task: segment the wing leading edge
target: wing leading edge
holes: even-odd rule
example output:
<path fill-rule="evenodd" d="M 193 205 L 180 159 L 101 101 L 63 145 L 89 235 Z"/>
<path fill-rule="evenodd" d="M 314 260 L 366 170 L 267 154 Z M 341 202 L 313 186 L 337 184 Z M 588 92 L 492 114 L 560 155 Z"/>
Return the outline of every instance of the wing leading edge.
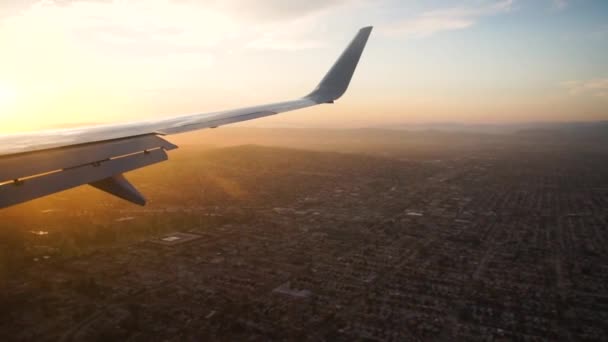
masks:
<path fill-rule="evenodd" d="M 131 123 L 106 125 L 0 136 L 0 209 L 81 185 L 87 184 L 134 203 L 144 205 L 147 200 L 121 175 L 125 172 L 166 160 L 166 152 L 177 147 L 158 136 L 187 132 L 207 128 L 212 128 L 232 123 L 249 120 L 326 103 L 332 103 L 343 95 L 348 87 L 373 27 L 365 27 L 360 30 L 315 89 L 309 94 L 300 99 L 213 113 L 187 115 L 170 118 Z"/>

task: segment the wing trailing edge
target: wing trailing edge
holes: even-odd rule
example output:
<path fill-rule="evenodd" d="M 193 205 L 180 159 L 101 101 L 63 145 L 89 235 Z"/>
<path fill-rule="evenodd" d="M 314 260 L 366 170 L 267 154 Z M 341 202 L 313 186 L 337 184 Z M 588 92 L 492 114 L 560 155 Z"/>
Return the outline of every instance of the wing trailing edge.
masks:
<path fill-rule="evenodd" d="M 166 151 L 177 147 L 154 134 L 117 141 L 102 142 L 47 151 L 42 151 L 13 156 L 0 160 L 0 166 L 2 171 L 0 181 L 0 209 L 86 184 L 90 184 L 97 188 L 134 203 L 144 205 L 145 199 L 121 174 L 164 161 L 168 159 Z"/>

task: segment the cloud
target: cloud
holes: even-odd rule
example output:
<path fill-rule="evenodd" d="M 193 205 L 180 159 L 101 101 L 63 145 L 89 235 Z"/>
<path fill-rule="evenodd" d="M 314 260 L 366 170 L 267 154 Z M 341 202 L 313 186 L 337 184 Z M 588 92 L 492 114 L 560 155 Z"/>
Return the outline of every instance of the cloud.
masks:
<path fill-rule="evenodd" d="M 334 12 L 328 10 L 312 13 L 308 15 L 293 18 L 287 22 L 280 21 L 276 22 L 273 21 L 268 23 L 259 25 L 251 31 L 251 39 L 245 46 L 252 49 L 293 51 L 323 47 L 325 44 L 324 35 L 316 34 L 321 28 L 323 23 L 329 21 L 324 19 Z"/>
<path fill-rule="evenodd" d="M 328 22 L 335 20 L 332 16 L 341 11 L 345 13 L 353 13 L 370 4 L 380 4 L 383 0 L 320 0 L 298 1 L 268 0 L 252 0 L 245 2 L 238 0 L 222 0 L 220 8 L 235 15 L 240 20 L 244 20 L 248 22 L 251 39 L 245 46 L 252 49 L 293 51 L 307 49 L 317 48 L 325 46 L 324 35 L 317 34 L 323 30 Z"/>
<path fill-rule="evenodd" d="M 238 24 L 224 13 L 193 6 L 177 5 L 168 0 L 128 1 L 117 0 L 111 1 L 92 0 L 82 1 L 47 1 L 36 2 L 17 14 L 3 19 L 2 32 L 16 37 L 30 35 L 37 43 L 47 38 L 67 40 L 90 47 L 94 46 L 102 48 L 111 47 L 125 48 L 127 52 L 142 48 L 142 52 L 148 53 L 169 48 L 176 50 L 211 47 L 231 37 L 238 28 Z"/>
<path fill-rule="evenodd" d="M 565 9 L 569 5 L 567 0 L 551 0 L 551 6 L 552 8 L 557 10 L 561 10 Z"/>
<path fill-rule="evenodd" d="M 347 5 L 351 9 L 374 0 L 316 0 L 292 2 L 276 0 L 251 0 L 246 2 L 234 0 L 40 0 L 9 1 L 0 3 L 1 21 L 0 34 L 10 32 L 15 36 L 23 36 L 21 31 L 37 31 L 36 42 L 53 33 L 55 38 L 68 37 L 81 45 L 101 49 L 118 49 L 123 53 L 136 53 L 149 55 L 163 54 L 167 51 L 191 53 L 198 51 L 208 51 L 228 43 L 233 47 L 238 46 L 257 49 L 294 50 L 315 48 L 325 44 L 317 37 L 311 38 L 319 29 L 322 19 Z"/>
<path fill-rule="evenodd" d="M 319 0 L 297 1 L 271 0 L 250 0 L 246 1 L 238 0 L 213 0 L 193 1 L 192 2 L 206 7 L 214 8 L 223 11 L 233 13 L 241 18 L 250 19 L 257 21 L 284 21 L 307 16 L 333 9 L 345 5 L 350 5 L 363 1 L 361 0 Z"/>
<path fill-rule="evenodd" d="M 59 2 L 47 0 L 35 3 L 3 18 L 0 24 L 0 54 L 3 62 L 0 66 L 0 74 L 17 88 L 26 89 L 30 94 L 49 99 L 68 93 L 80 92 L 81 87 L 112 89 L 142 88 L 142 84 L 171 84 L 186 74 L 202 73 L 210 69 L 217 61 L 221 45 L 236 36 L 240 29 L 239 25 L 222 13 L 184 5 L 177 5 L 168 0 L 130 1 L 125 0 L 103 1 L 85 1 Z M 121 79 L 121 85 L 112 84 L 117 79 Z M 132 77 L 120 77 L 126 73 Z"/>
<path fill-rule="evenodd" d="M 233 54 L 247 54 L 254 50 L 275 50 L 288 51 L 317 48 L 326 44 L 327 35 L 317 34 L 325 30 L 324 22 L 343 6 L 363 3 L 368 0 L 314 0 L 305 4 L 293 3 L 293 7 L 279 4 L 275 8 L 272 1 L 253 0 L 242 3 L 239 10 L 237 0 L 213 0 L 26 0 L 20 1 L 0 0 L 0 73 L 3 81 L 19 93 L 26 92 L 37 101 L 19 107 L 38 112 L 38 105 L 46 104 L 52 107 L 61 96 L 77 94 L 85 102 L 85 94 L 105 92 L 120 102 L 120 96 L 131 92 L 148 97 L 147 89 L 154 93 L 159 87 L 170 89 L 173 85 L 191 82 L 184 87 L 201 87 L 206 84 L 188 76 L 202 75 L 222 81 L 214 66 L 221 64 L 226 56 Z M 2 96 L 7 97 L 8 91 L 4 90 Z"/>
<path fill-rule="evenodd" d="M 605 98 L 608 98 L 608 78 L 596 78 L 598 79 L 584 80 L 579 80 L 562 82 L 560 85 L 564 88 L 566 88 L 571 95 L 583 95 L 588 96 L 588 95 Z"/>
<path fill-rule="evenodd" d="M 402 35 L 417 38 L 422 38 L 427 37 L 439 32 L 463 29 L 473 26 L 481 17 L 495 15 L 502 13 L 509 12 L 513 6 L 513 0 L 503 0 L 475 7 L 460 7 L 428 11 L 421 14 L 414 18 L 398 22 L 383 29 L 387 34 Z"/>
<path fill-rule="evenodd" d="M 151 0 L 1 0 L 0 5 L 0 18 L 7 16 L 17 15 L 35 5 L 41 5 L 67 7 L 93 3 L 117 6 L 133 5 L 141 7 L 147 5 L 152 7 L 162 3 L 169 5 L 187 7 L 195 11 L 206 10 L 227 13 L 240 20 L 244 20 L 260 22 L 289 20 L 310 15 L 340 6 L 369 1 L 370 0 L 319 0 L 297 1 L 269 0 L 249 0 L 245 1 L 237 0 L 169 0 L 165 1 Z"/>
<path fill-rule="evenodd" d="M 292 33 L 286 34 L 278 30 L 265 33 L 261 37 L 254 39 L 245 46 L 252 49 L 273 50 L 295 51 L 322 47 L 326 44 L 322 40 L 318 39 L 301 37 L 295 40 Z"/>

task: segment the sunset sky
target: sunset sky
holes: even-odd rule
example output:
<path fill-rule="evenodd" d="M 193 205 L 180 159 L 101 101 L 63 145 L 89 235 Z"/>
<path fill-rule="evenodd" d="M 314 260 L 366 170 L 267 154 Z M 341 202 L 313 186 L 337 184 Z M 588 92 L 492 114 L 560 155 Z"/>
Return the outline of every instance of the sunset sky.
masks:
<path fill-rule="evenodd" d="M 321 127 L 360 127 L 404 123 L 453 122 L 483 123 L 608 120 L 608 0 L 470 0 L 458 1 L 326 0 L 290 1 L 184 0 L 4 0 L 0 2 L 0 133 L 63 126 L 136 120 L 220 110 L 295 98 L 310 92 L 359 28 L 368 25 L 376 26 L 348 93 L 333 106 L 327 105 L 240 124 L 254 126 Z"/>

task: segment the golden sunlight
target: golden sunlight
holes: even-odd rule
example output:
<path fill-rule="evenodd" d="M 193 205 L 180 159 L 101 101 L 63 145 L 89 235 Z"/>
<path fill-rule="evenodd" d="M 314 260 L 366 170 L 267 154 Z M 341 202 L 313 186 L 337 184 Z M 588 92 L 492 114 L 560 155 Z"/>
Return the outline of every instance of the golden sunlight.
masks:
<path fill-rule="evenodd" d="M 0 83 L 0 110 L 6 110 L 10 105 L 14 104 L 15 101 L 17 96 L 17 93 L 14 88 L 11 87 L 7 85 Z"/>

